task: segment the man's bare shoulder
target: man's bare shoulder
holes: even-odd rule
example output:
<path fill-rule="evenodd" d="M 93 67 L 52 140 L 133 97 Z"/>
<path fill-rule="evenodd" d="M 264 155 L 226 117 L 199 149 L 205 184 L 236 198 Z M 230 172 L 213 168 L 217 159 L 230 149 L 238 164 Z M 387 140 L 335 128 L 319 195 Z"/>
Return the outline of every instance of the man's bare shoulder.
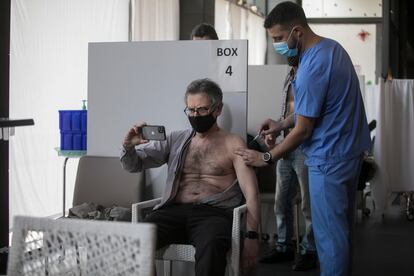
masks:
<path fill-rule="evenodd" d="M 235 148 L 246 147 L 246 143 L 240 135 L 226 131 L 223 131 L 224 138 L 226 142 L 226 144 L 232 148 Z"/>

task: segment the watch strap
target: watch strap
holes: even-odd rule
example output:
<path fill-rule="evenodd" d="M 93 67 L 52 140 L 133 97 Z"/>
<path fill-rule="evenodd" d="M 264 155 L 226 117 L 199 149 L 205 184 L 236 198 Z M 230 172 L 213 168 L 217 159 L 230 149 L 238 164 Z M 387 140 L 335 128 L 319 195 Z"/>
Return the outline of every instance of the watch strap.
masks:
<path fill-rule="evenodd" d="M 264 157 L 263 160 L 264 161 L 268 164 L 272 164 L 275 162 L 272 160 L 272 156 L 270 152 L 265 152 L 264 155 L 268 155 L 270 158 L 267 160 L 266 161 Z"/>

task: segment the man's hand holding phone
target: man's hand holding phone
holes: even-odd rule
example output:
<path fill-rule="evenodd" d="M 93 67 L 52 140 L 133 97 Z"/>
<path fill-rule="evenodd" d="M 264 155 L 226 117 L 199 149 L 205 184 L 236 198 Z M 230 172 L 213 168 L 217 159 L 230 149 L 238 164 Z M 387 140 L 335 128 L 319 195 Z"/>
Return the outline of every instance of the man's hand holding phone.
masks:
<path fill-rule="evenodd" d="M 143 136 L 142 128 L 147 125 L 144 121 L 143 123 L 137 124 L 130 128 L 127 134 L 124 139 L 123 144 L 124 148 L 132 148 L 138 145 L 143 144 L 149 142 Z"/>
<path fill-rule="evenodd" d="M 132 148 L 138 145 L 142 144 L 147 143 L 151 140 L 156 140 L 161 141 L 166 139 L 165 127 L 160 125 L 148 125 L 144 122 L 133 126 L 128 132 L 124 139 L 123 144 L 125 148 Z"/>

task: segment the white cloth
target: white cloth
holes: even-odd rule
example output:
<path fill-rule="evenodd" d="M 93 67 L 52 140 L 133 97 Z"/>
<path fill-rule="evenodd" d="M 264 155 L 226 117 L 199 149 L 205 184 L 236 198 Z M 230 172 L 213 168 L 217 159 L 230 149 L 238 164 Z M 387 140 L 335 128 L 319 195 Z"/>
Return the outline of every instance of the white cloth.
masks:
<path fill-rule="evenodd" d="M 378 120 L 378 112 L 379 98 L 381 85 L 364 85 L 363 90 L 361 86 L 361 90 L 367 119 L 368 124 L 369 123 L 373 120 Z M 376 129 L 371 132 L 371 137 L 374 137 L 376 133 Z"/>
<path fill-rule="evenodd" d="M 248 50 L 248 65 L 263 65 L 265 61 L 265 57 L 267 44 L 266 35 L 266 31 L 263 26 L 264 22 L 263 18 L 242 7 L 224 0 L 215 0 L 215 28 L 220 40 L 221 39 L 246 39 L 249 41 Z"/>
<path fill-rule="evenodd" d="M 131 20 L 132 24 L 132 41 L 147 41 L 170 40 L 179 40 L 179 0 L 132 0 L 132 16 Z"/>
<path fill-rule="evenodd" d="M 403 80 L 395 79 L 390 82 L 382 83 L 379 95 L 378 108 L 376 137 L 374 149 L 374 158 L 378 166 L 378 170 L 373 181 L 373 190 L 375 199 L 378 207 L 383 210 L 387 208 L 388 195 L 393 192 L 410 191 L 414 191 L 414 144 L 413 140 L 414 134 L 414 80 Z"/>
<path fill-rule="evenodd" d="M 11 5 L 10 101 L 10 118 L 34 118 L 35 126 L 20 127 L 10 141 L 10 226 L 12 217 L 17 214 L 36 216 L 46 216 L 62 212 L 62 170 L 63 158 L 59 157 L 54 149 L 59 146 L 60 137 L 58 109 L 82 109 L 82 99 L 87 99 L 88 53 L 88 42 L 119 41 L 128 41 L 129 7 L 129 0 L 12 0 Z M 71 206 L 73 184 L 76 171 L 76 162 L 69 161 L 67 173 L 67 207 Z"/>

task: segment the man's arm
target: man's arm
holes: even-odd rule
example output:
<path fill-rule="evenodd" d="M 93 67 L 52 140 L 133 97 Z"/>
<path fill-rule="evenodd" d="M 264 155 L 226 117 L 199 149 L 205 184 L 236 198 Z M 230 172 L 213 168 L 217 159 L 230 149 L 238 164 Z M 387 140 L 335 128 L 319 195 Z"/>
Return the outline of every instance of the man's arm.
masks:
<path fill-rule="evenodd" d="M 287 129 L 287 128 L 291 128 L 295 126 L 295 120 L 294 115 L 293 113 L 289 115 L 289 116 L 282 120 L 276 121 L 271 119 L 267 119 L 260 125 L 259 130 L 262 135 L 267 135 L 272 134 L 276 136 L 278 136 L 281 131 Z"/>
<path fill-rule="evenodd" d="M 130 128 L 126 135 L 124 139 L 120 157 L 121 164 L 124 169 L 130 172 L 138 172 L 144 169 L 158 167 L 167 162 L 167 158 L 169 150 L 167 141 L 154 141 L 150 142 L 144 139 L 142 135 L 142 127 L 146 125 L 146 123 L 140 123 Z M 136 149 L 135 146 L 141 146 Z"/>
<path fill-rule="evenodd" d="M 283 120 L 282 119 L 283 125 L 282 123 L 283 129 L 284 130 L 289 128 L 293 128 L 295 125 L 294 117 L 294 113 L 293 113 L 287 117 Z"/>
<path fill-rule="evenodd" d="M 297 114 L 297 121 L 295 126 L 293 129 L 280 144 L 273 148 L 270 152 L 273 160 L 278 160 L 283 156 L 297 148 L 301 144 L 312 135 L 315 120 L 314 118 L 306 117 Z M 293 121 L 293 114 L 287 118 L 292 117 Z"/>
<path fill-rule="evenodd" d="M 292 114 L 283 120 L 275 121 L 269 118 L 262 123 L 259 131 L 261 135 L 265 137 L 265 141 L 266 145 L 270 148 L 273 148 L 275 145 L 276 139 L 280 134 L 280 132 L 289 128 L 293 128 L 295 123 L 294 120 L 294 114 Z"/>
<path fill-rule="evenodd" d="M 258 227 L 260 220 L 260 207 L 258 187 L 256 176 L 252 168 L 247 166 L 245 164 L 240 156 L 235 156 L 234 160 L 233 162 L 237 177 L 240 187 L 246 200 L 247 212 L 247 231 L 258 231 Z"/>
<path fill-rule="evenodd" d="M 278 160 L 283 156 L 297 148 L 301 144 L 308 138 L 312 135 L 315 119 L 316 118 L 305 117 L 297 114 L 297 120 L 295 126 L 291 132 L 287 135 L 283 142 L 274 147 L 270 152 L 273 160 Z M 235 154 L 241 156 L 246 165 L 258 167 L 262 167 L 268 164 L 262 160 L 263 153 L 256 151 L 243 148 L 239 147 L 236 151 L 235 149 Z"/>
<path fill-rule="evenodd" d="M 233 164 L 240 187 L 246 200 L 247 212 L 246 220 L 247 220 L 246 230 L 251 231 L 258 232 L 258 229 L 260 221 L 260 204 L 258 187 L 256 175 L 251 167 L 246 166 L 243 160 L 240 156 L 233 154 Z M 258 247 L 258 239 L 245 239 L 244 241 L 243 259 L 242 266 L 243 271 L 247 271 L 255 267 L 257 263 Z M 236 141 L 232 141 L 232 146 L 236 148 L 241 146 L 245 148 L 246 146 L 243 140 L 239 137 L 237 137 Z"/>

